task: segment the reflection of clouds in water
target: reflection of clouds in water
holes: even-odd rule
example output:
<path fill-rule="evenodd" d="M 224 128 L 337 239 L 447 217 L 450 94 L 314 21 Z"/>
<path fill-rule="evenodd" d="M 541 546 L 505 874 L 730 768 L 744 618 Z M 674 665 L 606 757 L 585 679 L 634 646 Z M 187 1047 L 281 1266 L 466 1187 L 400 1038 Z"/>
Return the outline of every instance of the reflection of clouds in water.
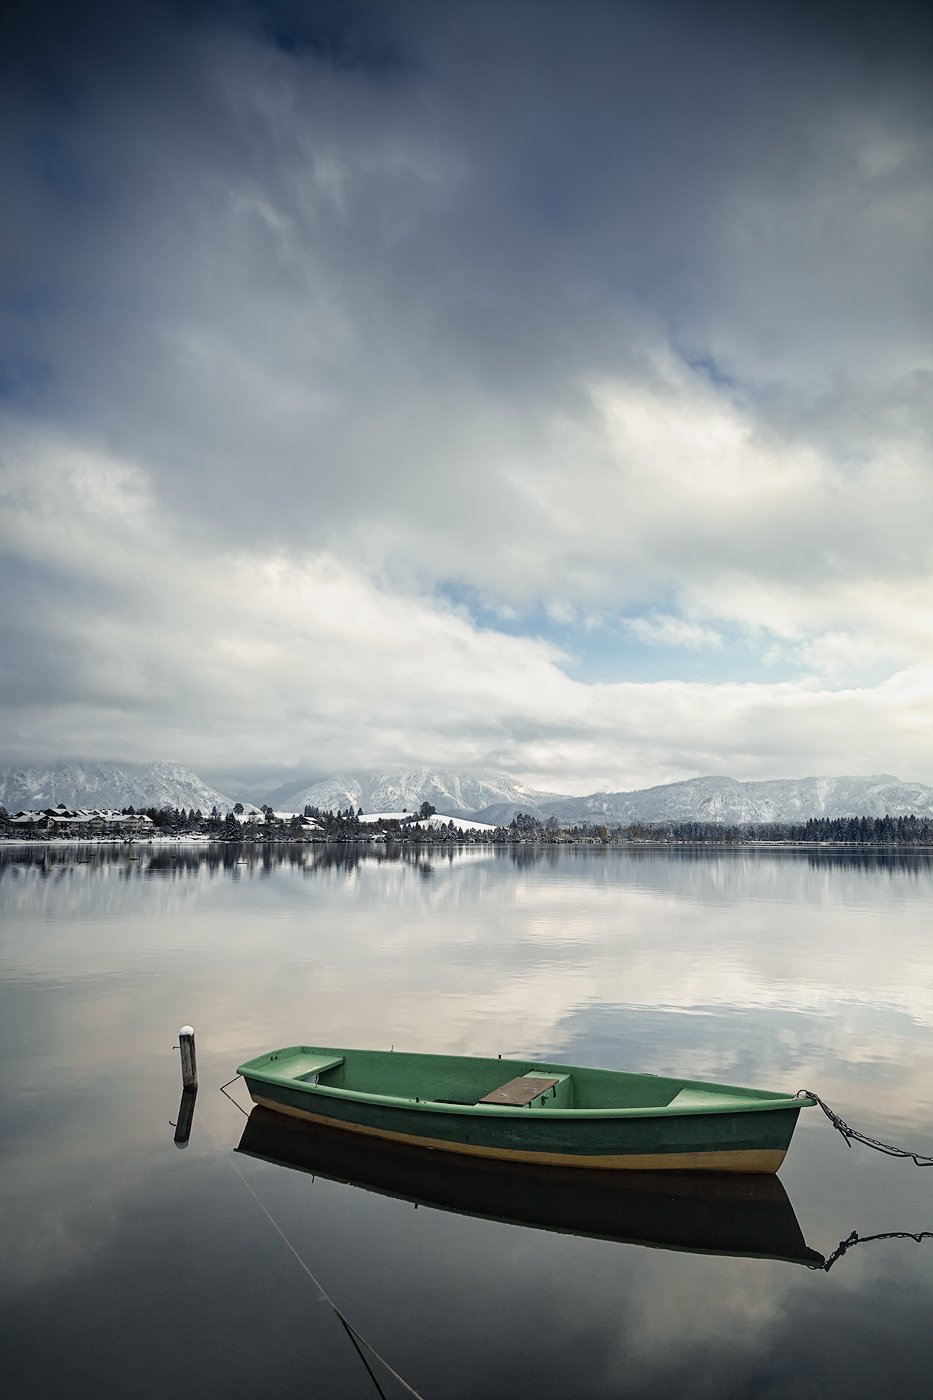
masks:
<path fill-rule="evenodd" d="M 708 1069 L 726 1077 L 740 1071 L 762 1082 L 818 1062 L 823 1073 L 837 1073 L 858 1063 L 868 1068 L 875 1088 L 890 1087 L 902 1080 L 904 1056 L 916 1056 L 926 1046 L 926 1031 L 902 1012 L 885 1008 L 843 1007 L 833 1020 L 808 1010 L 697 1006 L 686 1012 L 672 1006 L 589 1005 L 574 1010 L 556 1030 L 561 1051 L 569 1060 L 597 1057 L 610 1068 L 638 1068 L 657 1073 L 686 1073 L 685 1064 L 692 1065 L 697 1078 Z M 632 1050 L 638 1047 L 639 1065 L 632 1064 Z"/>
<path fill-rule="evenodd" d="M 933 1142 L 928 1124 L 933 1118 L 933 1057 L 927 1029 L 901 1008 L 863 1003 L 832 1003 L 828 997 L 824 1010 L 756 1007 L 696 1006 L 688 1012 L 669 1006 L 590 1005 L 576 1008 L 555 1031 L 553 1055 L 573 1063 L 597 1063 L 607 1067 L 784 1088 L 792 1092 L 805 1087 L 814 1089 L 855 1125 L 887 1141 L 910 1142 L 915 1151 L 930 1152 Z"/>
<path fill-rule="evenodd" d="M 155 1166 L 151 1160 L 142 1165 L 157 1108 L 153 1100 L 143 1115 L 136 1085 L 112 1083 L 104 1094 L 92 1085 L 72 1086 L 66 1096 L 45 1092 L 42 1114 L 14 1108 L 5 1119 L 7 1136 L 3 1156 L 2 1210 L 9 1227 L 4 1249 L 0 1254 L 0 1280 L 13 1291 L 84 1268 L 119 1235 L 123 1215 L 142 1186 L 140 1175 L 144 1170 L 147 1181 Z"/>
<path fill-rule="evenodd" d="M 126 878 L 120 860 L 74 868 L 73 878 L 21 876 L 0 882 L 10 961 L 30 981 L 111 977 L 110 1002 L 100 1021 L 118 1033 L 132 1016 L 140 1043 L 151 997 L 136 984 L 148 973 L 178 985 L 183 1020 L 201 1016 L 232 1055 L 293 1039 L 475 1051 L 532 1049 L 554 1053 L 565 1037 L 560 1026 L 581 1007 L 604 1004 L 625 1006 L 628 1025 L 638 1008 L 712 1012 L 711 1043 L 734 1008 L 762 1026 L 769 1015 L 801 1060 L 812 1045 L 834 1037 L 847 1061 L 895 1062 L 912 1023 L 933 1024 L 933 986 L 923 972 L 931 865 L 920 861 L 909 879 L 873 875 L 861 865 L 815 869 L 808 856 L 747 855 L 592 852 L 468 852 L 465 857 L 433 856 L 427 877 L 424 857 L 363 859 L 355 852 L 303 848 L 279 863 L 274 852 L 251 853 L 252 865 L 233 865 L 243 855 L 158 857 L 170 872 Z M 121 991 L 132 992 L 132 1006 L 119 1007 Z M 679 1041 L 683 1025 L 667 1029 Z"/>

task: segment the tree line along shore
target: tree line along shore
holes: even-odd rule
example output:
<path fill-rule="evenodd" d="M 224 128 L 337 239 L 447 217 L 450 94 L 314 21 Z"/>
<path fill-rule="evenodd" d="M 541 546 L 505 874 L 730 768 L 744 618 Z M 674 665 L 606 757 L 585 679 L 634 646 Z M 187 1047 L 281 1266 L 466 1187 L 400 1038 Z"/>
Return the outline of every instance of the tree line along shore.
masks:
<path fill-rule="evenodd" d="M 438 816 L 430 803 L 425 802 L 417 812 L 366 817 L 361 810 L 323 811 L 307 805 L 302 813 L 276 814 L 270 806 L 247 812 L 239 802 L 229 813 L 169 807 L 124 808 L 119 812 L 70 811 L 61 807 L 43 812 L 10 814 L 0 806 L 0 840 L 80 840 L 99 839 L 133 841 L 185 838 L 243 843 L 268 842 L 402 842 L 416 845 L 587 844 L 819 845 L 823 844 L 897 849 L 933 847 L 933 817 L 904 816 L 811 818 L 800 822 L 755 822 L 729 823 L 689 820 L 611 824 L 607 821 L 562 823 L 553 817 L 543 820 L 520 812 L 506 825 L 472 823 Z"/>

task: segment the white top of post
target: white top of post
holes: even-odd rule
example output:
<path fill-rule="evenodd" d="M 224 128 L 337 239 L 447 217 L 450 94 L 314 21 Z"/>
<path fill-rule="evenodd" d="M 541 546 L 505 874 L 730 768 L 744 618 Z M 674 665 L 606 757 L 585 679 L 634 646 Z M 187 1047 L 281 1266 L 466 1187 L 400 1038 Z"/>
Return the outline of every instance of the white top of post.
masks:
<path fill-rule="evenodd" d="M 178 1034 L 181 1036 L 194 1036 L 194 1028 L 189 1025 L 185 1025 L 180 1028 Z"/>

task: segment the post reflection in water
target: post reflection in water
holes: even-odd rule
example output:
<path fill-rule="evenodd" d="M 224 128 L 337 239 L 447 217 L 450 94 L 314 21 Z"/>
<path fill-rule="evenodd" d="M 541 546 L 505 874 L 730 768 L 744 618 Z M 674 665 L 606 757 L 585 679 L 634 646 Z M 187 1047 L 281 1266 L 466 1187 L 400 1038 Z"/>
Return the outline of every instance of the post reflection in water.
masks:
<path fill-rule="evenodd" d="M 177 1148 L 185 1148 L 189 1143 L 198 1092 L 198 1088 L 183 1088 L 175 1125 L 174 1142 Z"/>
<path fill-rule="evenodd" d="M 343 1330 L 237 1178 L 238 1171 L 352 1324 L 425 1399 L 641 1400 L 645 1397 L 926 1395 L 933 1370 L 933 1173 L 845 1144 L 822 1115 L 803 1115 L 779 1180 L 579 1181 L 355 1143 L 351 1135 L 307 1130 L 241 1112 L 216 1091 L 243 1061 L 277 1044 L 316 1043 L 551 1060 L 817 1092 L 852 1125 L 879 1140 L 933 1153 L 933 862 L 928 855 L 866 852 L 576 849 L 464 850 L 51 846 L 0 850 L 0 1039 L 10 1092 L 2 1142 L 5 1240 L 0 1262 L 3 1374 L 17 1399 L 106 1397 L 366 1396 L 373 1388 Z M 187 1020 L 198 1027 L 200 1096 L 179 1105 L 176 1029 Z M 379 1375 L 386 1396 L 405 1393 L 397 1380 Z"/>

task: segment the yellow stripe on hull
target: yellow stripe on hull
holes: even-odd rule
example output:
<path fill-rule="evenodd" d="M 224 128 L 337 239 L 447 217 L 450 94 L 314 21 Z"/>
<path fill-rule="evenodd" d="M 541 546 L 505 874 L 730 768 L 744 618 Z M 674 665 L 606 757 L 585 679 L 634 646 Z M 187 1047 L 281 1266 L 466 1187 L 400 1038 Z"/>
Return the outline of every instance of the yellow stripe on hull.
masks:
<path fill-rule="evenodd" d="M 288 1106 L 254 1093 L 252 1097 L 256 1104 L 269 1110 L 330 1128 L 336 1128 L 385 1140 L 454 1153 L 531 1164 L 639 1171 L 706 1171 L 751 1174 L 775 1174 L 786 1156 L 784 1149 L 753 1149 L 705 1152 L 679 1152 L 652 1154 L 587 1155 L 505 1149 L 393 1132 L 331 1118 Z"/>

